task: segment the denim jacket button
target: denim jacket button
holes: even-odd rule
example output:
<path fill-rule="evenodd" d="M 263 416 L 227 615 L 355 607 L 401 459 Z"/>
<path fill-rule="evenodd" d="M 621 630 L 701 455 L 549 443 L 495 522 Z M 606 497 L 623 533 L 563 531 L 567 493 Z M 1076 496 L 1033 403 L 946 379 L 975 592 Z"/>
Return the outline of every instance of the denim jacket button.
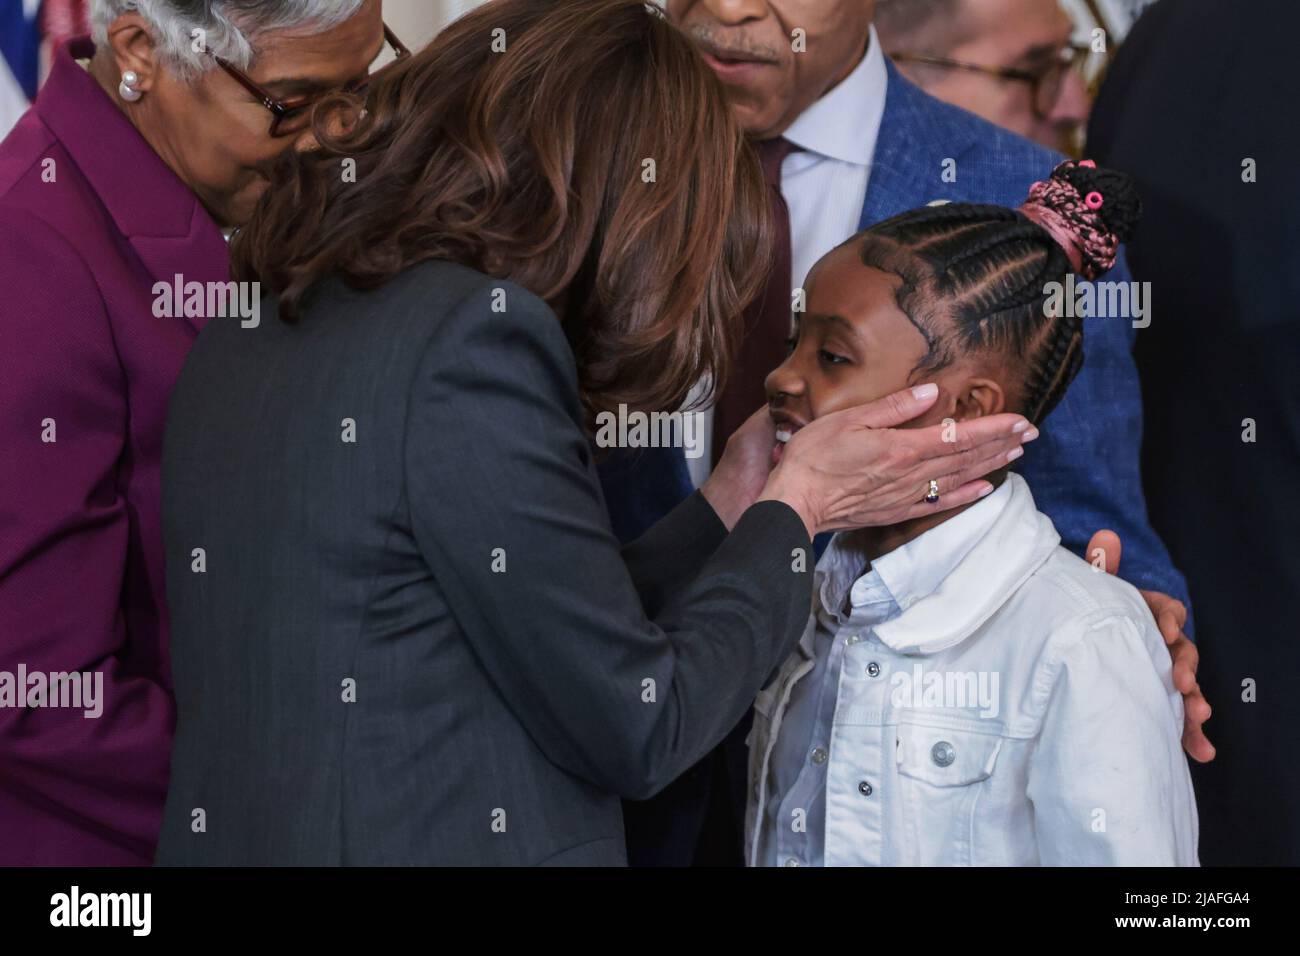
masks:
<path fill-rule="evenodd" d="M 932 759 L 935 764 L 941 767 L 946 767 L 952 764 L 955 759 L 955 750 L 952 744 L 947 741 L 941 741 L 933 745 L 931 752 Z"/>

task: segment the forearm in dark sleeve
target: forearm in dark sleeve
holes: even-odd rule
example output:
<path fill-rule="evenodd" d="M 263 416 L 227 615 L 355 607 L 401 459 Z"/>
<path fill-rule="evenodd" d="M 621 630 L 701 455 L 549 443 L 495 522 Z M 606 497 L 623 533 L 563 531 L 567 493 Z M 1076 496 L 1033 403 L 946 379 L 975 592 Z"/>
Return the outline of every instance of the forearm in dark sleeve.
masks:
<path fill-rule="evenodd" d="M 407 437 L 407 472 L 415 536 L 469 643 L 523 726 L 555 764 L 626 797 L 648 797 L 689 767 L 736 724 L 770 672 L 802 631 L 810 605 L 811 544 L 799 516 L 785 505 L 771 501 L 751 508 L 694 576 L 686 569 L 650 568 L 680 542 L 696 561 L 718 531 L 692 503 L 633 549 L 631 572 L 612 533 L 582 427 L 572 356 L 553 315 L 533 296 L 505 282 L 509 312 L 494 315 L 489 285 L 444 320 L 446 334 L 431 346 L 412 390 Z M 637 574 L 659 609 L 658 619 L 649 618 L 633 576 Z M 505 556 L 505 573 L 493 571 L 493 553 Z"/>
<path fill-rule="evenodd" d="M 653 618 L 661 611 L 668 600 L 682 593 L 725 539 L 727 535 L 725 526 L 701 493 L 696 491 L 637 540 L 624 546 L 622 556 L 647 615 Z"/>

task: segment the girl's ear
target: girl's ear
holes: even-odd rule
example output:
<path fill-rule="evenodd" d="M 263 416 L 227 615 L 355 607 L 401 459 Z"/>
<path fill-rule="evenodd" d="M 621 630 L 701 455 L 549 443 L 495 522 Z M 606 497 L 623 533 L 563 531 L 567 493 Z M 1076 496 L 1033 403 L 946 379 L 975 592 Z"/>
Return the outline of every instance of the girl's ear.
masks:
<path fill-rule="evenodd" d="M 969 380 L 958 394 L 954 416 L 957 421 L 969 420 L 1001 413 L 1006 410 L 1006 397 L 1001 385 L 992 379 L 980 377 Z"/>

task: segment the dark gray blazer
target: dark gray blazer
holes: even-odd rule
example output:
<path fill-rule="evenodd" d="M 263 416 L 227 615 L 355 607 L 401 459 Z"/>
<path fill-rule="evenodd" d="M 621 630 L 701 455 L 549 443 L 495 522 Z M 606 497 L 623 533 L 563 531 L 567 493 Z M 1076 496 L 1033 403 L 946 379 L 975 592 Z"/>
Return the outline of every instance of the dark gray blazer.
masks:
<path fill-rule="evenodd" d="M 738 722 L 769 673 L 792 648 L 810 611 L 811 576 L 791 556 L 811 544 L 794 510 L 773 501 L 752 507 L 729 535 L 698 493 L 639 541 L 622 550 L 612 535 L 584 430 L 573 355 L 553 312 L 524 289 L 448 263 L 413 266 L 376 292 L 355 292 L 334 281 L 322 285 L 299 325 L 284 325 L 266 302 L 259 328 L 215 318 L 198 338 L 173 396 L 164 451 L 163 502 L 178 727 L 157 862 L 164 864 L 623 864 L 625 853 L 619 797 L 647 798 L 699 759 Z"/>

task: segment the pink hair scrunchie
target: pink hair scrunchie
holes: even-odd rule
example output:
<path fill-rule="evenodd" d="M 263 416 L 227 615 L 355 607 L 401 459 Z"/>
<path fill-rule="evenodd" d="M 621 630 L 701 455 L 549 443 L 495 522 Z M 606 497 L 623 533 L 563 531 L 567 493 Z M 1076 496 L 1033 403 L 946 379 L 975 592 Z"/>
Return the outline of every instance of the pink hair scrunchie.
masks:
<path fill-rule="evenodd" d="M 1118 252 L 1119 239 L 1107 230 L 1098 213 L 1105 199 L 1098 193 L 1090 204 L 1070 182 L 1054 173 L 1048 180 L 1034 183 L 1030 190 L 1029 197 L 1019 209 L 1024 215 L 1044 228 L 1065 252 L 1074 271 L 1091 280 L 1113 267 Z M 1082 165 L 1091 165 L 1087 160 Z"/>

